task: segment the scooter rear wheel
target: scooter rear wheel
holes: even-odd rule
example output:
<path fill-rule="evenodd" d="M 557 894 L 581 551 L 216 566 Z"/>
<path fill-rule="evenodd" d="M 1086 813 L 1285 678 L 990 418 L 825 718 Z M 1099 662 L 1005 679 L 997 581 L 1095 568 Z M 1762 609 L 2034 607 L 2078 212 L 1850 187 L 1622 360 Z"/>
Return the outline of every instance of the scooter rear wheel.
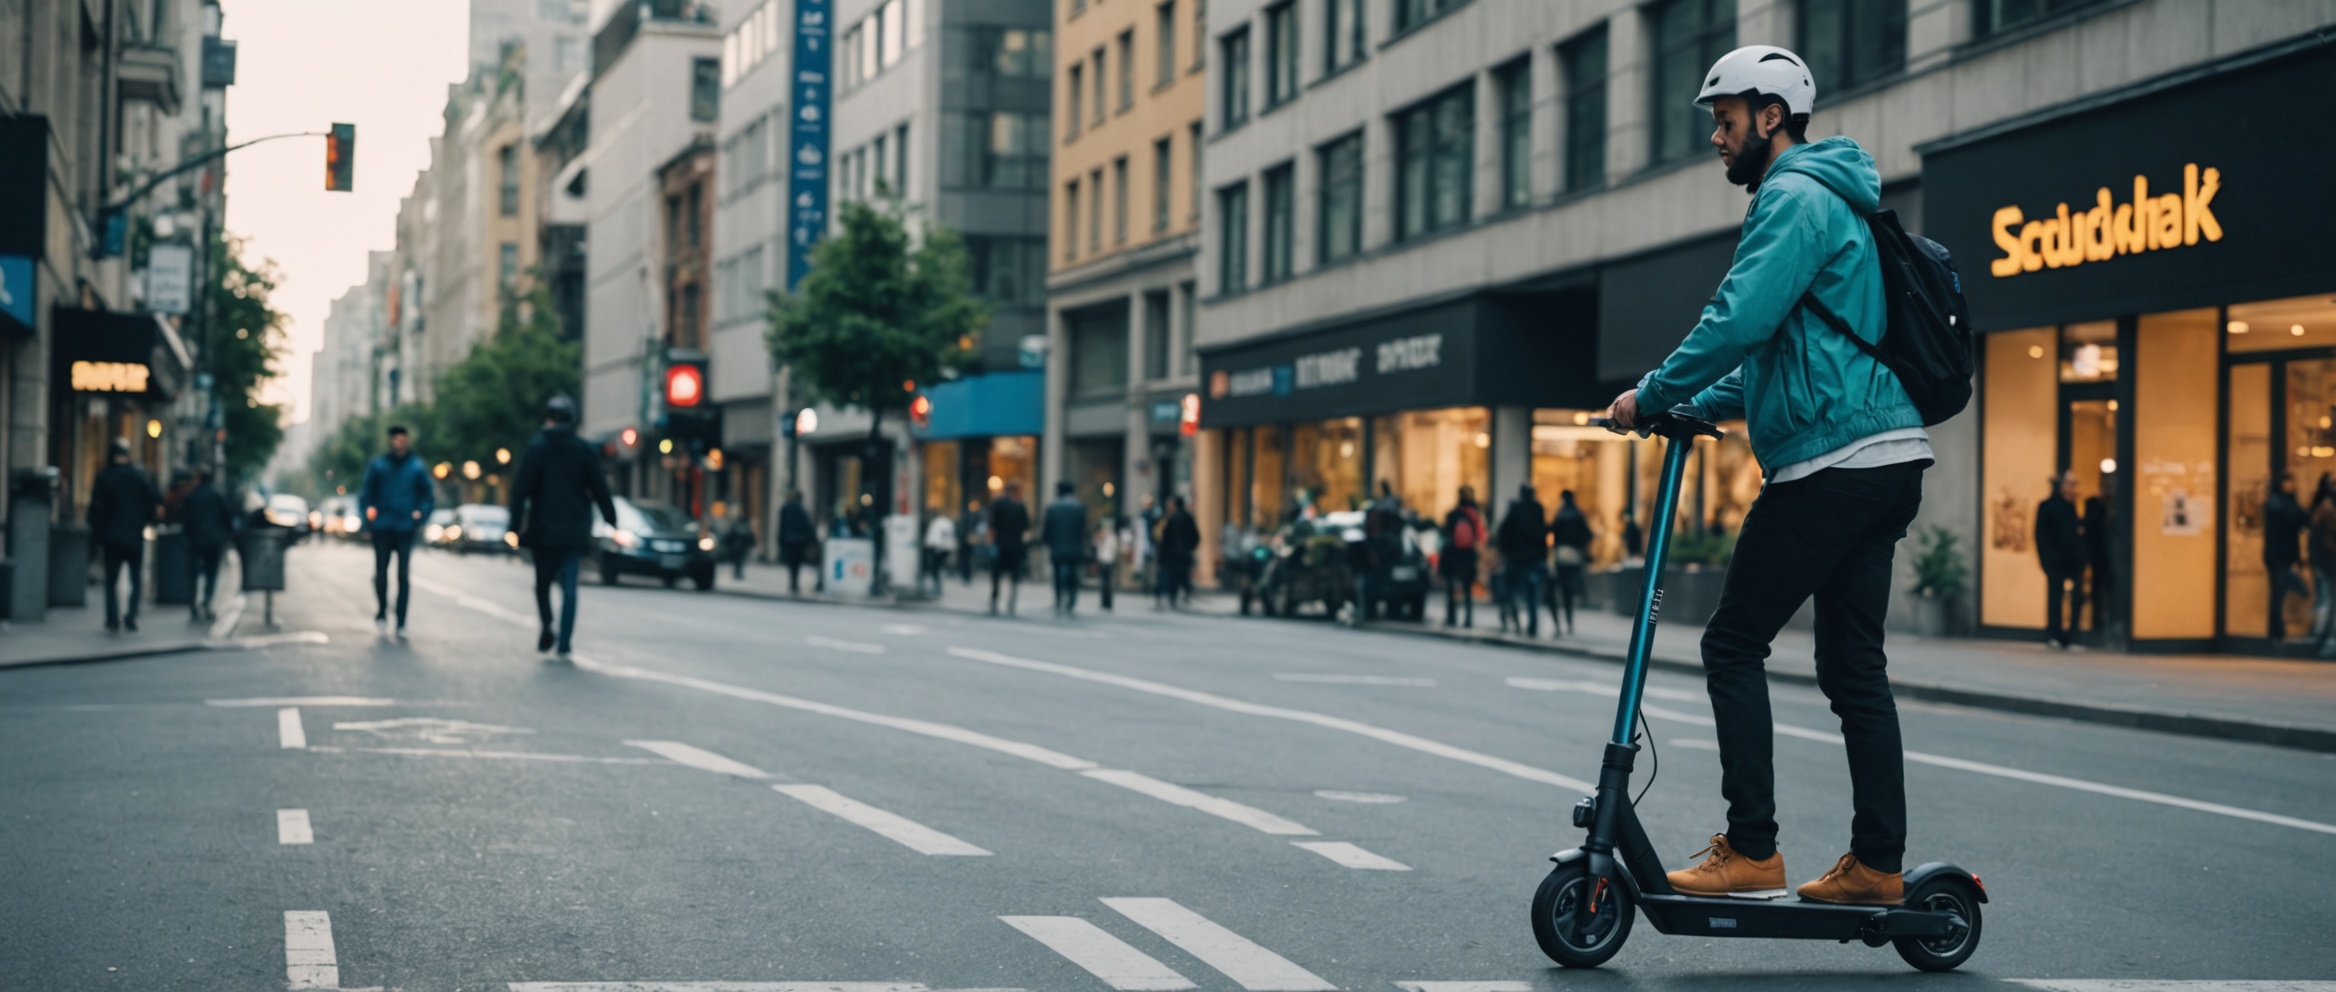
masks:
<path fill-rule="evenodd" d="M 1979 902 L 1968 888 L 1948 878 L 1933 878 L 1907 894 L 1903 905 L 1908 909 L 1957 915 L 1965 922 L 1964 926 L 1946 935 L 1937 937 L 1900 937 L 1893 940 L 1894 947 L 1907 963 L 1918 969 L 1929 972 L 1941 972 L 1954 969 L 1971 957 L 1979 943 L 1982 925 Z"/>
<path fill-rule="evenodd" d="M 1540 884 L 1532 904 L 1532 928 L 1543 953 L 1562 966 L 1574 968 L 1595 968 L 1612 958 L 1625 943 L 1634 921 L 1635 909 L 1631 895 L 1623 885 L 1605 883 L 1592 906 L 1586 890 L 1591 884 L 1585 863 L 1575 862 L 1558 866 Z M 1587 908 L 1595 908 L 1577 934 L 1576 918 Z"/>

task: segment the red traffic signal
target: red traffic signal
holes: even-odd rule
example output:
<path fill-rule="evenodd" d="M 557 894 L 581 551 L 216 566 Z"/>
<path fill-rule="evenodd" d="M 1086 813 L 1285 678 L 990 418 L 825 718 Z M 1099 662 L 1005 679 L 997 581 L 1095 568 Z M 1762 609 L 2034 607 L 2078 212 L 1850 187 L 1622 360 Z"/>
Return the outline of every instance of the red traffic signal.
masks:
<path fill-rule="evenodd" d="M 909 411 L 913 427 L 919 430 L 923 430 L 929 427 L 933 404 L 929 397 L 924 395 L 918 395 L 912 399 L 909 405 Z"/>
<path fill-rule="evenodd" d="M 351 191 L 353 187 L 353 168 L 355 133 L 354 124 L 336 123 L 331 125 L 326 144 L 326 191 Z"/>
<path fill-rule="evenodd" d="M 702 365 L 694 363 L 677 363 L 668 367 L 665 377 L 665 401 L 668 408 L 685 409 L 698 407 L 704 401 L 705 371 Z"/>

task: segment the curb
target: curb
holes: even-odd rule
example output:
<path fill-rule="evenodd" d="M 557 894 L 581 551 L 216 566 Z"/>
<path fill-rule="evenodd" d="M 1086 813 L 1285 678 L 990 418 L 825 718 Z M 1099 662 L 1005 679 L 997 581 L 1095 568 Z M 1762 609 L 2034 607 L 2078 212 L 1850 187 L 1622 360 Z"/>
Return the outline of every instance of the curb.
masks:
<path fill-rule="evenodd" d="M 115 649 L 0 662 L 0 671 L 21 668 L 49 667 L 122 660 L 214 650 L 216 644 L 207 640 L 165 642 Z"/>
<path fill-rule="evenodd" d="M 2087 704 L 1892 679 L 1892 691 L 1904 697 L 1971 707 L 2202 738 L 2236 741 L 2324 753 L 2336 753 L 2336 731 L 2227 717 Z M 1532 650 L 1618 664 L 1625 660 L 1622 652 L 1564 645 L 1551 642 L 1514 640 L 1500 635 L 1446 633 L 1436 629 L 1370 622 L 1360 629 L 1445 640 Z M 1678 658 L 1656 656 L 1649 659 L 1649 668 L 1697 676 L 1705 674 L 1701 663 Z M 1817 685 L 1814 675 L 1769 669 L 1769 679 L 1807 686 Z"/>

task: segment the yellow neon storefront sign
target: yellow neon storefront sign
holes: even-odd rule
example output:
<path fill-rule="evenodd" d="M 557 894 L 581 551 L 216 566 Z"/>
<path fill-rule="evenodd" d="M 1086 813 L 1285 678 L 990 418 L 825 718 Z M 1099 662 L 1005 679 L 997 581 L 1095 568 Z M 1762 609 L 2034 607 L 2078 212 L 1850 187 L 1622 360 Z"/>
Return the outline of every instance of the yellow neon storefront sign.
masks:
<path fill-rule="evenodd" d="M 2030 221 L 2018 205 L 2002 207 L 1993 214 L 1994 243 L 2004 254 L 1990 261 L 1990 273 L 2000 279 L 2049 268 L 2060 269 L 2131 254 L 2222 240 L 2223 230 L 2211 207 L 2220 186 L 2219 168 L 2184 165 L 2182 191 L 2152 195 L 2146 176 L 2134 175 L 2131 200 L 2116 204 L 2108 186 L 2098 188 L 2094 207 L 2072 212 L 2068 203 L 2059 203 L 2055 214 Z"/>
<path fill-rule="evenodd" d="M 73 391 L 95 392 L 143 393 L 147 391 L 150 371 L 147 365 L 131 363 L 76 361 L 70 365 L 70 384 Z"/>

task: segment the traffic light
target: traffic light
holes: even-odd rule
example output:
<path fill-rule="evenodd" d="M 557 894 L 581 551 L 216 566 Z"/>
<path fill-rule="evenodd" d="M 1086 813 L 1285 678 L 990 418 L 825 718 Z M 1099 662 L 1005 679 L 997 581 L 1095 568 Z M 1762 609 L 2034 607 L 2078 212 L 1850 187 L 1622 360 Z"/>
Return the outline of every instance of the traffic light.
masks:
<path fill-rule="evenodd" d="M 929 428 L 933 404 L 929 397 L 921 394 L 912 399 L 909 405 L 909 411 L 913 427 L 919 432 Z"/>
<path fill-rule="evenodd" d="M 327 136 L 326 155 L 326 191 L 351 191 L 353 187 L 353 168 L 355 129 L 353 124 L 333 123 Z"/>
<path fill-rule="evenodd" d="M 705 363 L 701 361 L 677 361 L 667 367 L 665 378 L 665 402 L 668 408 L 685 410 L 699 407 L 704 402 L 705 382 Z"/>

